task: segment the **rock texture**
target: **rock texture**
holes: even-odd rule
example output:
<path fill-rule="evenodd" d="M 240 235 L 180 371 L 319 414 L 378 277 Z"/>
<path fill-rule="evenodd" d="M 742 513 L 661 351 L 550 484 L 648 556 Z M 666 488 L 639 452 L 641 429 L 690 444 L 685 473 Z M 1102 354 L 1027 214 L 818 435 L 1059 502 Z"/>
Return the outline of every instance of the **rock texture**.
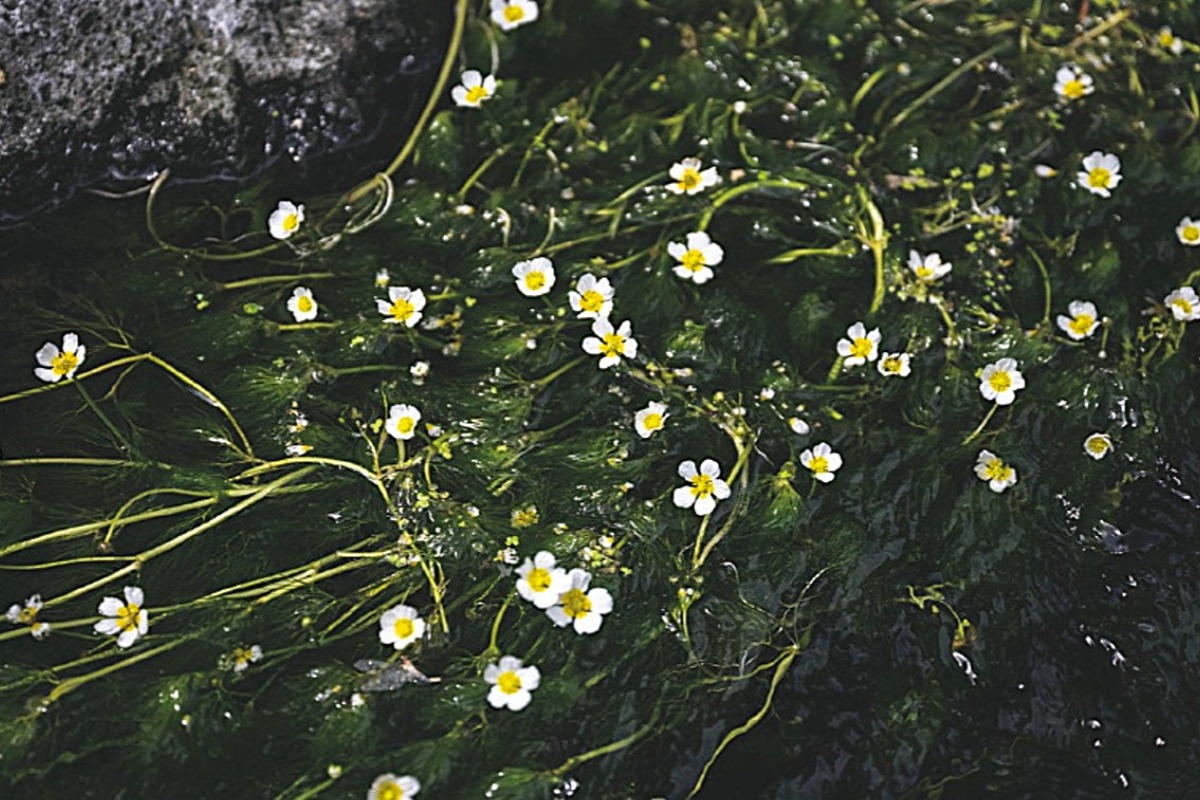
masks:
<path fill-rule="evenodd" d="M 451 21 L 451 4 L 443 0 L 0 0 L 0 221 L 11 220 L 95 182 L 141 180 L 166 167 L 182 177 L 247 176 L 281 158 L 301 160 L 370 139 L 376 129 L 422 101 L 439 64 Z"/>

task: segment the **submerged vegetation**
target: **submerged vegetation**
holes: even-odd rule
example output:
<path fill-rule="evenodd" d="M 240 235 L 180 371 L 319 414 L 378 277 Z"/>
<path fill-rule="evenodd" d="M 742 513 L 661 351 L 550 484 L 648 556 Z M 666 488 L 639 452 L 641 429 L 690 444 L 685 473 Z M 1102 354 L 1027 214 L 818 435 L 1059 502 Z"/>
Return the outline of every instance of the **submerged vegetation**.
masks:
<path fill-rule="evenodd" d="M 1200 767 L 1200 728 L 1187 710 L 1200 700 L 1197 413 L 1200 174 L 1197 19 L 1189 4 L 729 0 L 459 1 L 459 25 L 428 115 L 388 169 L 359 187 L 299 198 L 284 174 L 232 197 L 175 191 L 164 173 L 150 189 L 140 230 L 119 206 L 99 206 L 82 230 L 96 257 L 9 301 L 3 350 L 0 565 L 10 624 L 0 632 L 0 786 L 5 797 L 498 797 L 838 797 L 1063 796 L 1180 796 Z M 51 244 L 23 254 L 32 270 L 52 267 Z"/>

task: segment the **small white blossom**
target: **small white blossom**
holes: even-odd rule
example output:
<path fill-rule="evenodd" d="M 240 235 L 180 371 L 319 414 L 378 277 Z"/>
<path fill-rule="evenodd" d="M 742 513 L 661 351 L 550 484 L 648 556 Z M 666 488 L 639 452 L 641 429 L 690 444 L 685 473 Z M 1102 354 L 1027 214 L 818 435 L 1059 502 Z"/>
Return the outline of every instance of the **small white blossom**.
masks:
<path fill-rule="evenodd" d="M 274 211 L 270 215 L 268 221 L 268 227 L 271 236 L 279 240 L 286 240 L 298 231 L 305 218 L 304 205 L 298 205 L 286 200 L 281 200 Z"/>
<path fill-rule="evenodd" d="M 911 369 L 910 362 L 911 356 L 908 352 L 896 353 L 888 353 L 884 352 L 877 363 L 877 368 L 880 374 L 887 376 L 906 377 L 911 373 Z"/>
<path fill-rule="evenodd" d="M 1110 190 L 1115 188 L 1120 182 L 1122 178 L 1120 171 L 1120 159 L 1116 155 L 1094 151 L 1082 161 L 1083 170 L 1078 173 L 1077 178 L 1079 185 L 1091 192 L 1106 198 L 1110 196 Z"/>
<path fill-rule="evenodd" d="M 909 254 L 908 265 L 913 272 L 918 281 L 924 284 L 930 284 L 948 274 L 952 269 L 952 263 L 942 261 L 940 254 L 935 252 L 924 255 L 915 250 L 910 250 Z"/>
<path fill-rule="evenodd" d="M 408 440 L 413 438 L 417 428 L 417 424 L 421 418 L 421 412 L 414 406 L 406 404 L 395 404 L 390 407 L 388 418 L 385 425 L 386 431 L 393 437 L 400 440 Z"/>
<path fill-rule="evenodd" d="M 650 437 L 654 432 L 663 428 L 665 421 L 669 416 L 663 403 L 652 401 L 645 407 L 636 412 L 634 422 L 636 431 L 641 438 L 645 439 Z"/>
<path fill-rule="evenodd" d="M 1182 287 L 1170 293 L 1164 300 L 1164 303 L 1171 311 L 1176 321 L 1187 322 L 1200 319 L 1200 298 L 1191 287 Z"/>
<path fill-rule="evenodd" d="M 1057 72 L 1054 87 L 1055 94 L 1059 97 L 1060 101 L 1066 102 L 1079 99 L 1086 95 L 1091 94 L 1094 90 L 1092 78 L 1074 65 L 1062 66 Z"/>
<path fill-rule="evenodd" d="M 1168 26 L 1162 26 L 1157 33 L 1157 39 L 1159 46 L 1177 56 L 1183 53 L 1184 46 L 1184 41 L 1178 37 L 1174 35 L 1172 29 Z"/>
<path fill-rule="evenodd" d="M 537 3 L 530 0 L 491 0 L 491 19 L 505 31 L 510 31 L 522 25 L 535 21 L 538 17 L 539 12 Z"/>
<path fill-rule="evenodd" d="M 1189 246 L 1196 246 L 1200 245 L 1200 223 L 1185 215 L 1181 220 L 1176 229 L 1176 234 L 1179 241 L 1183 244 Z"/>
<path fill-rule="evenodd" d="M 488 703 L 495 708 L 506 707 L 514 711 L 523 710 L 532 700 L 531 692 L 540 686 L 540 672 L 536 666 L 523 666 L 522 660 L 512 656 L 502 656 L 497 663 L 490 664 L 485 668 L 484 680 L 493 686 L 487 696 Z"/>
<path fill-rule="evenodd" d="M 517 571 L 517 591 L 522 598 L 532 603 L 539 609 L 546 609 L 558 602 L 559 596 L 570 588 L 570 583 L 565 570 L 556 566 L 556 558 L 549 551 L 538 551 L 532 560 L 527 557 Z"/>
<path fill-rule="evenodd" d="M 721 178 L 717 171 L 716 166 L 701 170 L 702 163 L 698 158 L 689 157 L 672 165 L 668 174 L 673 181 L 665 186 L 671 193 L 694 195 L 720 183 Z"/>
<path fill-rule="evenodd" d="M 670 242 L 667 249 L 670 256 L 681 263 L 672 268 L 675 275 L 685 280 L 689 280 L 701 285 L 714 277 L 714 271 L 710 268 L 722 262 L 724 253 L 723 248 L 711 240 L 706 232 L 693 232 L 686 235 L 686 244 L 678 242 Z"/>
<path fill-rule="evenodd" d="M 413 776 L 409 775 L 398 776 L 389 772 L 376 777 L 369 790 L 367 800 L 408 800 L 418 794 L 421 788 L 419 780 Z"/>
<path fill-rule="evenodd" d="M 388 300 L 376 299 L 378 312 L 385 316 L 384 323 L 403 325 L 410 328 L 416 325 L 422 317 L 422 311 L 426 304 L 426 299 L 421 289 L 413 290 L 406 286 L 388 288 Z"/>
<path fill-rule="evenodd" d="M 1040 178 L 1047 179 L 1055 177 L 1058 173 L 1057 169 L 1045 164 L 1039 164 L 1035 166 L 1035 174 Z"/>
<path fill-rule="evenodd" d="M 1099 316 L 1094 303 L 1076 300 L 1068 304 L 1068 315 L 1057 315 L 1056 322 L 1059 328 L 1064 331 L 1069 338 L 1079 341 L 1091 336 L 1099 325 Z"/>
<path fill-rule="evenodd" d="M 563 627 L 570 623 L 578 634 L 591 634 L 597 632 L 601 626 L 603 616 L 611 612 L 613 608 L 613 601 L 609 592 L 602 588 L 588 589 L 591 576 L 586 570 L 576 568 L 568 573 L 569 588 L 559 597 L 558 603 L 545 611 L 556 626 Z"/>
<path fill-rule="evenodd" d="M 34 594 L 26 599 L 23 604 L 14 604 L 9 607 L 5 616 L 6 620 L 15 625 L 25 625 L 29 627 L 31 635 L 38 640 L 43 640 L 48 636 L 51 630 L 50 624 L 36 619 L 43 605 L 40 594 Z"/>
<path fill-rule="evenodd" d="M 875 361 L 878 356 L 878 346 L 881 336 L 878 328 L 873 329 L 868 333 L 862 322 L 857 322 L 847 330 L 847 338 L 840 339 L 837 344 L 837 354 L 845 359 L 844 363 L 847 367 L 860 365 L 870 361 Z"/>
<path fill-rule="evenodd" d="M 527 297 L 535 297 L 547 294 L 554 285 L 556 278 L 555 271 L 549 258 L 539 257 L 531 260 L 521 261 L 512 267 L 512 271 L 518 290 Z"/>
<path fill-rule="evenodd" d="M 255 644 L 249 647 L 236 646 L 227 659 L 228 668 L 237 674 L 246 671 L 251 663 L 259 662 L 263 657 L 263 652 L 260 645 Z"/>
<path fill-rule="evenodd" d="M 1006 464 L 999 458 L 987 450 L 982 450 L 979 455 L 974 469 L 980 479 L 986 481 L 993 492 L 1000 493 L 1017 482 L 1017 473 L 1013 467 Z"/>
<path fill-rule="evenodd" d="M 810 425 L 804 420 L 797 417 L 792 417 L 787 420 L 788 427 L 798 435 L 807 435 L 811 430 Z"/>
<path fill-rule="evenodd" d="M 701 464 L 698 471 L 694 460 L 685 460 L 679 464 L 678 473 L 689 485 L 677 488 L 673 494 L 673 501 L 676 506 L 682 508 L 692 508 L 697 515 L 706 516 L 714 510 L 718 501 L 728 498 L 732 493 L 726 481 L 720 479 L 720 468 L 718 462 L 712 459 L 705 459 Z"/>
<path fill-rule="evenodd" d="M 411 379 L 415 385 L 419 386 L 423 385 L 430 371 L 430 362 L 421 360 L 414 363 L 409 370 Z"/>
<path fill-rule="evenodd" d="M 1084 451 L 1087 455 L 1096 460 L 1102 459 L 1109 453 L 1112 448 L 1112 442 L 1109 436 L 1105 434 L 1097 432 L 1090 435 L 1085 439 L 1083 446 Z"/>
<path fill-rule="evenodd" d="M 1026 384 L 1022 375 L 1018 369 L 1018 362 L 1011 358 L 1002 358 L 992 364 L 986 365 L 981 374 L 980 391 L 984 398 L 999 405 L 1008 405 L 1014 402 L 1016 391 L 1024 388 Z"/>
<path fill-rule="evenodd" d="M 843 464 L 842 457 L 830 447 L 829 443 L 819 443 L 801 453 L 800 460 L 801 464 L 812 472 L 814 478 L 823 483 L 828 483 L 834 480 L 834 474 Z"/>
<path fill-rule="evenodd" d="M 619 363 L 622 358 L 636 358 L 638 343 L 632 336 L 631 321 L 625 320 L 615 329 L 608 317 L 602 317 L 595 320 L 592 325 L 593 336 L 584 339 L 581 346 L 585 352 L 592 355 L 600 355 L 599 368 L 606 369 Z"/>
<path fill-rule="evenodd" d="M 144 594 L 140 588 L 126 586 L 123 591 L 125 602 L 113 597 L 104 597 L 98 607 L 98 613 L 105 618 L 94 624 L 94 630 L 98 633 L 109 635 L 117 635 L 117 645 L 121 648 L 128 648 L 141 636 L 148 632 L 148 614 L 144 606 Z"/>
<path fill-rule="evenodd" d="M 579 319 L 588 318 L 596 319 L 607 316 L 611 313 L 614 291 L 608 278 L 597 279 L 592 273 L 585 273 L 578 280 L 573 290 L 569 291 L 568 296 L 571 307 Z"/>
<path fill-rule="evenodd" d="M 37 363 L 42 365 L 34 370 L 36 377 L 47 382 L 56 383 L 64 378 L 71 379 L 83 362 L 87 348 L 79 343 L 78 335 L 74 333 L 64 334 L 62 349 L 52 343 L 45 343 L 35 356 Z"/>
<path fill-rule="evenodd" d="M 426 630 L 426 623 L 419 615 L 417 609 L 404 604 L 400 604 L 386 610 L 381 616 L 379 638 L 382 644 L 390 644 L 397 650 L 402 650 L 410 644 L 422 638 Z"/>
<path fill-rule="evenodd" d="M 314 298 L 311 290 L 305 287 L 297 287 L 287 302 L 287 308 L 292 314 L 296 322 L 303 322 L 310 321 L 316 318 L 318 311 L 318 305 Z"/>
<path fill-rule="evenodd" d="M 483 76 L 478 70 L 467 70 L 462 73 L 460 85 L 453 87 L 452 92 L 452 97 L 457 106 L 477 108 L 485 101 L 491 99 L 495 92 L 496 86 L 496 78 L 492 75 Z"/>

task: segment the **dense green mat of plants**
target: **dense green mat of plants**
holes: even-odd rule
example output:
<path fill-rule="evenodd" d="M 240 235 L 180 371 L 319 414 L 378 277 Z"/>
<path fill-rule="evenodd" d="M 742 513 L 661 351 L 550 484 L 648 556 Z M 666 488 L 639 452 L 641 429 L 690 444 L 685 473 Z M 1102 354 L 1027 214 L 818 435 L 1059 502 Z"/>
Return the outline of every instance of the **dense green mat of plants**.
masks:
<path fill-rule="evenodd" d="M 486 3 L 460 3 L 461 39 L 419 135 L 384 176 L 301 191 L 286 169 L 242 193 L 176 188 L 166 176 L 140 198 L 79 204 L 30 228 L 7 258 L 0 360 L 0 602 L 14 605 L 0 631 L 0 796 L 352 798 L 441 797 L 1185 797 L 1200 769 L 1200 588 L 1198 415 L 1200 243 L 1200 29 L 1191 3 L 742 0 L 550 0 L 498 24 Z"/>

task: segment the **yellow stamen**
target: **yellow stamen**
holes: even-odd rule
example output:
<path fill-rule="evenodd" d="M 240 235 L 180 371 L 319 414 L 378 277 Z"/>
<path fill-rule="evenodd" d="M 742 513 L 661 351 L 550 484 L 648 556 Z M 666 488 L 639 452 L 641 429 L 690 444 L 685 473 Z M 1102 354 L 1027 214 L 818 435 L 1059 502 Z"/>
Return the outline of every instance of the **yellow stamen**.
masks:
<path fill-rule="evenodd" d="M 506 694 L 513 694 L 517 692 L 521 689 L 521 681 L 518 675 L 513 671 L 507 671 L 500 674 L 497 679 L 497 685 L 501 691 Z"/>
<path fill-rule="evenodd" d="M 75 353 L 61 352 L 53 357 L 51 368 L 55 375 L 66 376 L 73 372 L 79 366 L 79 361 Z"/>
<path fill-rule="evenodd" d="M 681 261 L 684 268 L 693 273 L 700 272 L 707 264 L 703 253 L 697 249 L 691 249 L 683 254 Z"/>
<path fill-rule="evenodd" d="M 851 357 L 855 357 L 865 359 L 869 358 L 873 349 L 873 344 L 869 338 L 855 338 L 851 344 L 850 351 Z"/>
<path fill-rule="evenodd" d="M 534 568 L 529 573 L 526 580 L 532 590 L 537 593 L 543 592 L 550 588 L 552 581 L 551 573 L 547 570 L 542 568 Z"/>
<path fill-rule="evenodd" d="M 605 301 L 602 294 L 594 290 L 588 290 L 581 295 L 580 302 L 581 310 L 588 313 L 594 313 L 598 314 L 602 309 Z"/>
<path fill-rule="evenodd" d="M 1087 178 L 1089 187 L 1095 188 L 1108 189 L 1113 174 L 1107 168 L 1097 166 L 1091 169 L 1088 174 Z"/>
<path fill-rule="evenodd" d="M 1063 96 L 1069 99 L 1077 99 L 1083 96 L 1085 91 L 1083 82 L 1080 79 L 1076 78 L 1065 83 L 1062 89 Z"/>
<path fill-rule="evenodd" d="M 592 604 L 590 600 L 583 591 L 577 588 L 572 588 L 562 595 L 560 602 L 564 612 L 567 616 L 574 619 L 584 616 L 590 612 L 592 608 Z"/>
<path fill-rule="evenodd" d="M 701 177 L 698 171 L 692 168 L 685 168 L 682 176 L 678 179 L 677 186 L 681 191 L 686 192 L 700 185 L 702 181 Z"/>
<path fill-rule="evenodd" d="M 692 486 L 690 490 L 693 495 L 698 499 L 703 499 L 713 494 L 715 488 L 714 481 L 712 477 L 703 473 L 698 473 L 690 479 Z"/>
<path fill-rule="evenodd" d="M 1005 371 L 998 371 L 991 375 L 988 380 L 989 384 L 993 390 L 999 394 L 1009 390 L 1012 385 L 1012 380 L 1010 374 Z"/>
<path fill-rule="evenodd" d="M 827 457 L 818 455 L 812 457 L 808 465 L 808 467 L 813 473 L 818 474 L 829 472 L 829 463 Z"/>
<path fill-rule="evenodd" d="M 479 85 L 468 88 L 466 92 L 465 99 L 468 103 L 477 105 L 488 97 L 487 91 L 482 85 Z"/>
<path fill-rule="evenodd" d="M 138 617 L 140 610 L 139 606 L 132 603 L 121 607 L 118 611 L 116 620 L 118 627 L 121 631 L 131 631 L 136 629 L 138 625 Z"/>
<path fill-rule="evenodd" d="M 656 430 L 663 427 L 663 418 L 661 414 L 655 413 L 649 413 L 643 420 L 643 427 L 649 430 Z"/>
<path fill-rule="evenodd" d="M 507 22 L 512 23 L 516 23 L 521 21 L 525 18 L 525 13 L 523 8 L 517 5 L 510 4 L 504 8 L 503 14 Z"/>
<path fill-rule="evenodd" d="M 531 291 L 537 291 L 543 288 L 546 283 L 546 277 L 544 273 L 540 271 L 531 271 L 525 275 L 524 279 L 526 287 Z"/>
<path fill-rule="evenodd" d="M 298 311 L 302 313 L 308 313 L 313 309 L 314 301 L 306 295 L 298 295 L 296 305 Z"/>
<path fill-rule="evenodd" d="M 404 323 L 415 311 L 415 307 L 407 300 L 402 298 L 393 302 L 389 310 L 390 315 L 399 322 Z"/>
<path fill-rule="evenodd" d="M 1094 317 L 1088 314 L 1081 314 L 1068 323 L 1068 326 L 1071 331 L 1081 337 L 1086 336 L 1090 332 L 1095 321 Z"/>
<path fill-rule="evenodd" d="M 608 357 L 620 357 L 624 355 L 625 340 L 620 334 L 613 332 L 604 335 L 600 348 L 601 355 Z"/>
<path fill-rule="evenodd" d="M 280 226 L 286 231 L 290 232 L 294 231 L 299 227 L 300 221 L 299 215 L 295 213 L 291 213 L 284 216 Z"/>

